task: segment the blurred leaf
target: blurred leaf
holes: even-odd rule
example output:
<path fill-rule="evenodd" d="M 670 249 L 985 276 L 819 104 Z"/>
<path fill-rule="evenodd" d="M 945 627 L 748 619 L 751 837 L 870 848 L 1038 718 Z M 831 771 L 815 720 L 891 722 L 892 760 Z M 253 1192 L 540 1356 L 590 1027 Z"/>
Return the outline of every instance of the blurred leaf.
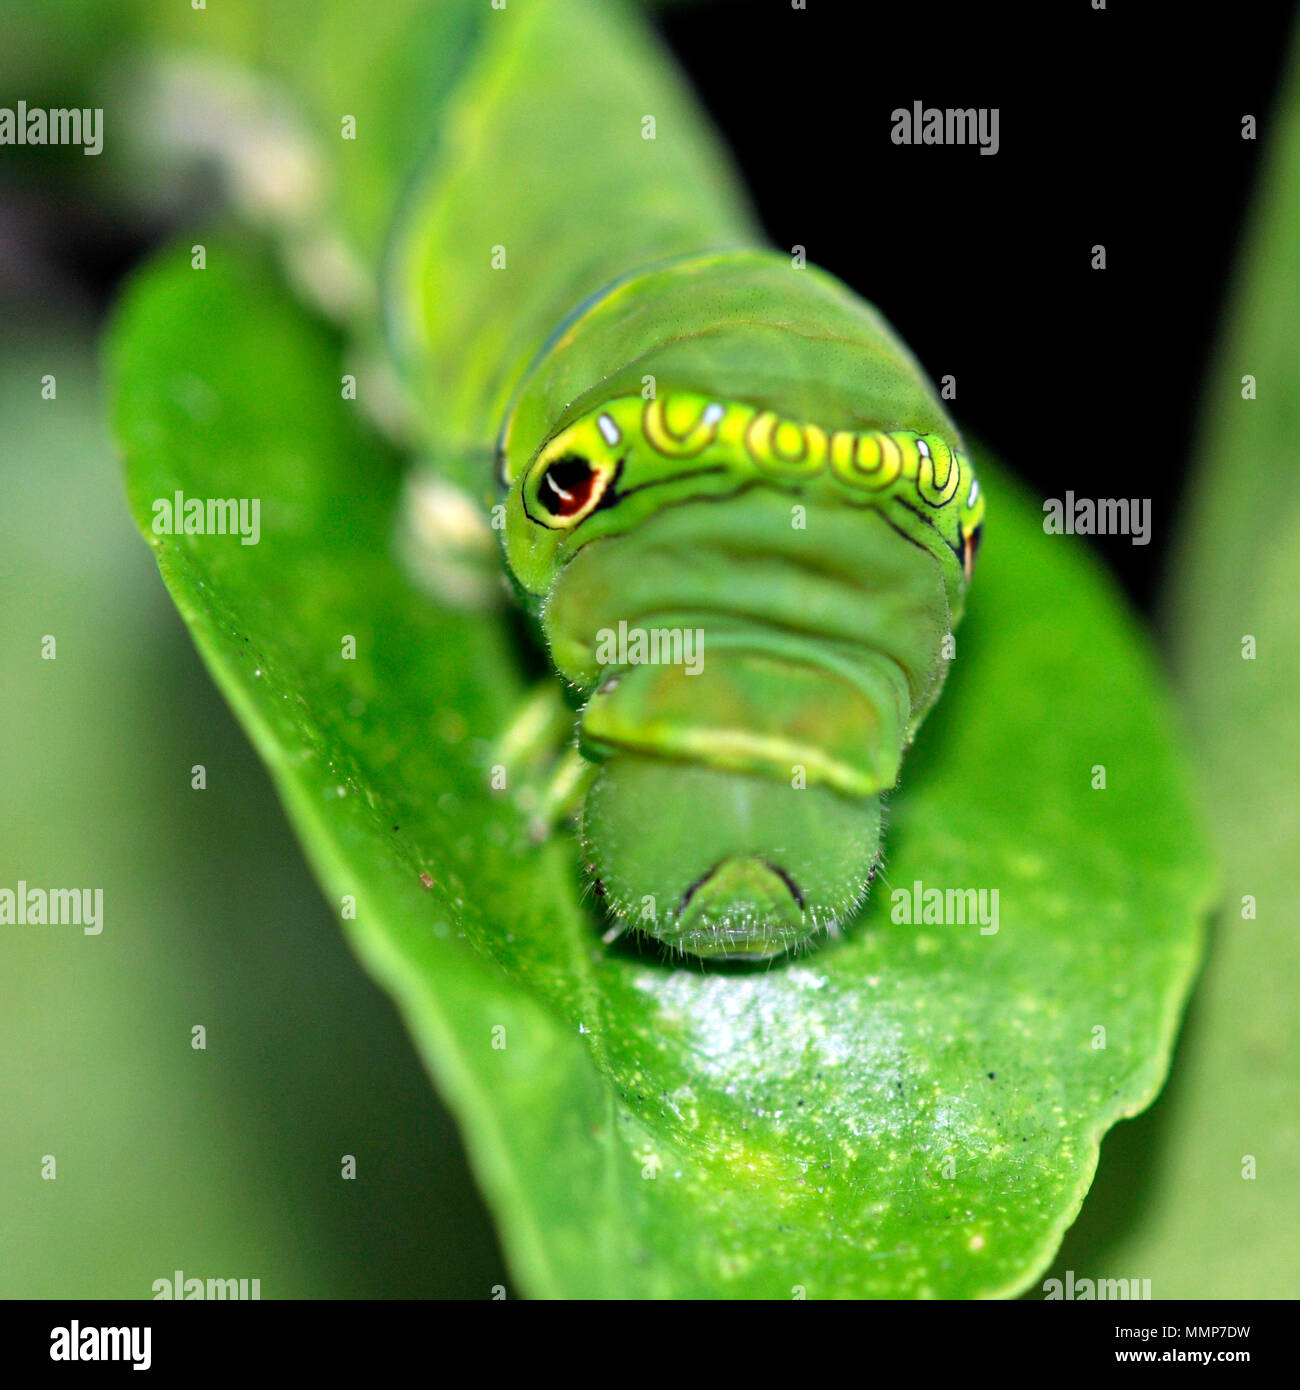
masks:
<path fill-rule="evenodd" d="M 1208 967 L 1179 1054 L 1175 1084 L 1141 1136 L 1126 1137 L 1105 1186 L 1130 1194 L 1143 1171 L 1151 1175 L 1138 1207 L 1115 1200 L 1098 1227 L 1081 1222 L 1079 1251 L 1105 1259 L 1108 1274 L 1149 1278 L 1158 1298 L 1294 1298 L 1300 1296 L 1296 1235 L 1300 1214 L 1300 931 L 1300 725 L 1295 716 L 1300 670 L 1300 360 L 1295 341 L 1300 318 L 1300 52 L 1294 52 L 1277 111 L 1260 126 L 1270 145 L 1224 339 L 1207 382 L 1197 485 L 1164 601 L 1171 656 L 1186 703 L 1224 870 L 1223 906 Z M 1242 399 L 1245 376 L 1256 380 L 1257 399 Z M 1255 659 L 1242 659 L 1247 635 L 1256 643 Z M 1256 917 L 1243 916 L 1246 896 L 1254 898 Z"/>
<path fill-rule="evenodd" d="M 415 595 L 391 556 L 401 465 L 339 398 L 339 343 L 300 311 L 261 262 L 212 240 L 203 274 L 178 250 L 137 282 L 112 337 L 117 413 L 134 511 L 200 650 L 270 768 L 325 889 L 362 959 L 398 1000 L 432 1073 L 460 1119 L 474 1164 L 525 1290 L 539 1296 L 740 1296 L 985 1295 L 1017 1291 L 1045 1265 L 1087 1190 L 1104 1129 L 1148 1104 L 1164 1077 L 1172 1034 L 1198 960 L 1207 871 L 1157 675 L 1114 590 L 1080 548 L 1043 532 L 1040 512 L 989 466 L 990 533 L 951 685 L 911 754 L 891 810 L 887 874 L 843 940 L 770 968 L 674 966 L 647 949 L 603 947 L 569 833 L 532 849 L 512 809 L 487 793 L 488 747 L 525 687 L 507 625 L 437 610 Z M 260 498 L 262 539 L 152 535 L 153 501 L 185 496 Z M 913 886 L 998 890 L 998 928 L 895 926 L 889 890 Z M 1091 789 L 1095 764 L 1106 765 L 1108 789 Z"/>

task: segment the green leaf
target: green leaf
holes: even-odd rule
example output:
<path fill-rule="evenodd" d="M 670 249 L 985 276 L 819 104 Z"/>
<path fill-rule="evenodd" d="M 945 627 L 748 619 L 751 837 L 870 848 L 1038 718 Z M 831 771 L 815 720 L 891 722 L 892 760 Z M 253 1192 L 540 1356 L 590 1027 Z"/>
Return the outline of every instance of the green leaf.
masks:
<path fill-rule="evenodd" d="M 1172 663 L 1185 700 L 1224 871 L 1224 897 L 1205 977 L 1180 1048 L 1176 1083 L 1146 1124 L 1102 1164 L 1107 1199 L 1095 1222 L 1081 1223 L 1076 1258 L 1104 1259 L 1109 1272 L 1150 1278 L 1156 1298 L 1300 1298 L 1300 1270 L 1295 1249 L 1300 1200 L 1300 954 L 1296 947 L 1300 878 L 1300 729 L 1294 714 L 1300 674 L 1300 475 L 1294 463 L 1300 428 L 1300 359 L 1295 351 L 1300 295 L 1300 57 L 1298 48 L 1282 85 L 1278 111 L 1260 126 L 1269 148 L 1224 336 L 1206 385 L 1197 482 L 1163 605 Z M 1246 376 L 1255 378 L 1256 399 L 1242 397 Z M 1245 660 L 1246 637 L 1254 638 L 1255 656 Z"/>
<path fill-rule="evenodd" d="M 392 557 L 402 462 L 367 433 L 339 394 L 340 344 L 293 303 L 265 261 L 209 238 L 208 270 L 194 273 L 179 250 L 139 279 L 114 326 L 111 358 L 133 509 L 202 654 L 269 767 L 323 886 L 363 962 L 393 994 L 440 1089 L 451 1104 L 521 1285 L 535 1296 L 965 1296 L 1015 1293 L 1043 1269 L 1084 1197 L 1105 1128 L 1148 1104 L 1163 1080 L 1174 1030 L 1198 961 L 1208 870 L 1156 669 L 1113 587 L 1076 542 L 1044 535 L 1039 511 L 1001 472 L 986 466 L 990 530 L 948 690 L 911 752 L 890 809 L 886 871 L 843 940 L 763 969 L 663 962 L 652 947 L 604 947 L 570 833 L 532 849 L 514 812 L 488 792 L 489 744 L 523 693 L 525 656 L 506 621 L 440 611 L 413 590 Z M 152 534 L 153 501 L 183 495 L 261 499 L 261 540 Z M 998 891 L 997 931 L 891 922 L 891 893 L 914 884 Z"/>

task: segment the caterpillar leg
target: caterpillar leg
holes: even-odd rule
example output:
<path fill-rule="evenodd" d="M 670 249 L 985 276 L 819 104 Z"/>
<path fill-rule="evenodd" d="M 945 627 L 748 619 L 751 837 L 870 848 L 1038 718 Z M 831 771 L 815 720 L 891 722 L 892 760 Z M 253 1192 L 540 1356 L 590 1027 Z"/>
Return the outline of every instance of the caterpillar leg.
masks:
<path fill-rule="evenodd" d="M 548 678 L 533 689 L 497 742 L 492 758 L 494 778 L 499 777 L 499 787 L 509 791 L 517 808 L 529 818 L 531 838 L 537 843 L 547 838 L 558 825 L 578 812 L 595 770 L 573 744 L 575 717 L 556 681 Z"/>
<path fill-rule="evenodd" d="M 576 746 L 570 746 L 562 752 L 545 784 L 540 788 L 535 805 L 530 815 L 530 836 L 535 844 L 545 841 L 558 825 L 577 816 L 597 770 L 595 766 L 580 754 Z"/>

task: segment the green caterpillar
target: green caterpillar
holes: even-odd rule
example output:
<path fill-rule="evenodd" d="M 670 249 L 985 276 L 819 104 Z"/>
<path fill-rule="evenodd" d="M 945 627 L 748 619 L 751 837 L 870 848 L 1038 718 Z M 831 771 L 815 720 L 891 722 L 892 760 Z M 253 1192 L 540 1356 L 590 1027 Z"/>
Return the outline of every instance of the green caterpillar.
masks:
<path fill-rule="evenodd" d="M 448 118 L 458 150 L 419 193 L 395 248 L 392 318 L 432 410 L 456 406 L 451 450 L 473 454 L 492 431 L 506 565 L 578 707 L 572 730 L 583 762 L 575 774 L 585 864 L 613 919 L 694 956 L 766 958 L 803 945 L 844 919 L 863 900 L 880 853 L 881 795 L 896 783 L 902 751 L 938 695 L 947 665 L 942 648 L 961 616 L 985 505 L 959 435 L 921 369 L 878 314 L 830 275 L 762 247 L 698 115 L 655 54 L 636 17 L 619 5 L 563 0 L 501 23 Z M 669 653 L 689 641 L 697 662 L 619 660 L 608 639 L 630 630 Z"/>
<path fill-rule="evenodd" d="M 864 304 L 857 314 L 857 339 L 796 340 L 784 368 L 804 390 L 802 354 L 846 353 L 885 378 L 893 399 L 908 398 L 904 414 L 878 414 L 869 395 L 815 420 L 785 414 L 781 390 L 730 400 L 765 322 L 753 313 L 712 318 L 711 368 L 676 369 L 673 354 L 692 337 L 702 285 L 767 287 L 770 323 L 807 297 L 830 296 L 852 310 L 847 290 L 827 277 L 762 252 L 733 252 L 671 262 L 609 290 L 570 321 L 524 379 L 500 435 L 498 457 L 506 497 L 505 555 L 517 587 L 540 622 L 554 665 L 581 696 L 577 744 L 597 771 L 583 806 L 582 835 L 588 864 L 613 915 L 688 953 L 714 957 L 767 957 L 799 946 L 851 913 L 866 892 L 880 849 L 880 795 L 896 782 L 902 750 L 938 694 L 944 672 L 943 641 L 959 620 L 985 508 L 969 459 L 914 366 Z M 622 361 L 555 419 L 540 404 L 564 354 L 584 352 L 603 321 L 618 322 L 648 289 L 657 305 L 633 360 L 653 390 L 647 397 L 621 393 Z M 621 663 L 602 651 L 599 636 L 633 629 L 650 635 L 694 634 L 698 665 Z"/>
<path fill-rule="evenodd" d="M 283 214 L 299 284 L 322 262 L 320 226 L 333 227 L 361 266 L 382 263 L 383 336 L 404 373 L 424 448 L 443 477 L 483 501 L 501 534 L 508 571 L 571 694 L 547 808 L 579 810 L 584 863 L 615 922 L 697 956 L 763 959 L 806 944 L 841 921 L 863 900 L 880 853 L 881 795 L 896 783 L 902 752 L 940 691 L 980 535 L 984 503 L 959 435 L 922 370 L 879 314 L 831 275 L 765 247 L 724 153 L 637 10 L 614 0 L 397 0 L 376 24 L 358 3 L 304 45 L 268 42 L 260 60 L 316 119 L 324 188 L 313 205 Z M 378 96 L 355 120 L 356 147 L 339 146 L 336 114 L 362 90 Z M 506 777 L 526 780 L 528 758 L 511 756 Z M 363 342 L 379 341 L 377 325 L 353 324 Z"/>

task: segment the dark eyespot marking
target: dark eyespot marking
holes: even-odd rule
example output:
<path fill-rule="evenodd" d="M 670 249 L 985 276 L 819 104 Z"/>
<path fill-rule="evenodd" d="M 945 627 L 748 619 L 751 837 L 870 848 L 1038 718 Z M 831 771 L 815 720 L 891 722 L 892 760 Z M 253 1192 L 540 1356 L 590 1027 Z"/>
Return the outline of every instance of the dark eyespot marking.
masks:
<path fill-rule="evenodd" d="M 598 474 L 587 460 L 577 455 L 567 455 L 550 462 L 538 486 L 538 501 L 551 515 L 561 518 L 573 517 L 587 509 L 592 501 Z"/>

